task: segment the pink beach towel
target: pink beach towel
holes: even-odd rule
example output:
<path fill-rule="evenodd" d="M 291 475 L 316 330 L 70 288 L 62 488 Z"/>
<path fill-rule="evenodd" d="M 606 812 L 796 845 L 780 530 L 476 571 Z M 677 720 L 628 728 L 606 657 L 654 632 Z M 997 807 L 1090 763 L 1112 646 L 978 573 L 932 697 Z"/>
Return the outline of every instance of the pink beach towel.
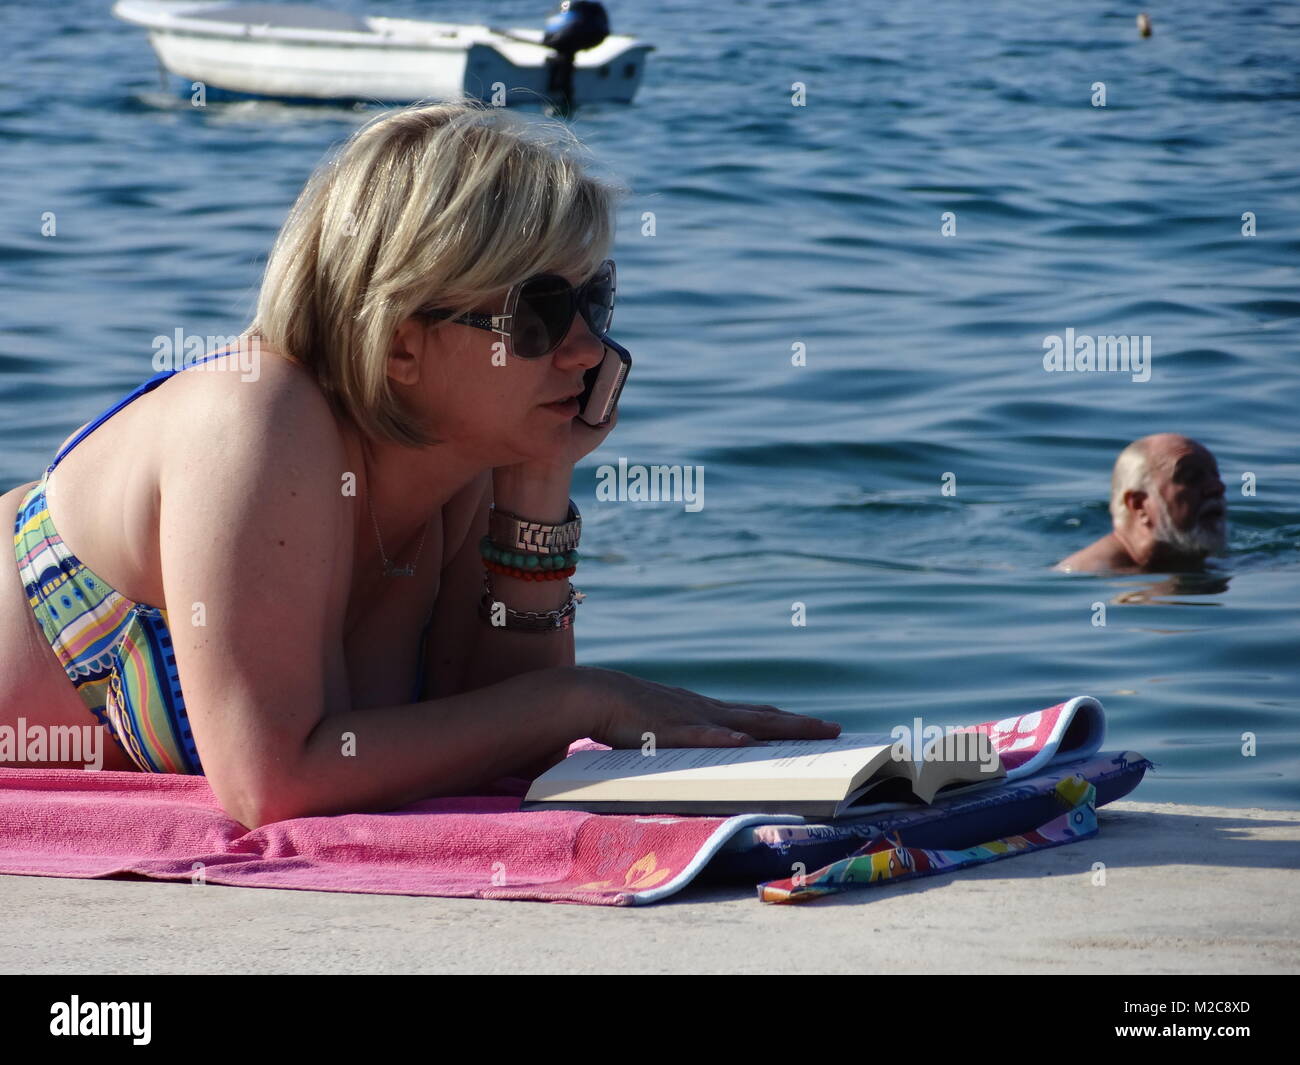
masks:
<path fill-rule="evenodd" d="M 0 768 L 0 873 L 80 878 L 135 877 L 239 886 L 367 893 L 552 901 L 601 905 L 639 905 L 658 901 L 684 888 L 733 834 L 754 824 L 803 824 L 798 815 L 750 814 L 731 817 L 611 815 L 569 811 L 518 811 L 527 782 L 512 777 L 496 782 L 488 794 L 421 801 L 391 812 L 291 819 L 248 831 L 222 811 L 204 777 L 126 772 Z M 1100 749 L 1105 720 L 1098 701 L 1082 696 L 1043 711 L 969 727 L 990 733 L 1014 780 L 1050 764 L 1085 757 Z M 581 739 L 569 752 L 607 747 Z"/>

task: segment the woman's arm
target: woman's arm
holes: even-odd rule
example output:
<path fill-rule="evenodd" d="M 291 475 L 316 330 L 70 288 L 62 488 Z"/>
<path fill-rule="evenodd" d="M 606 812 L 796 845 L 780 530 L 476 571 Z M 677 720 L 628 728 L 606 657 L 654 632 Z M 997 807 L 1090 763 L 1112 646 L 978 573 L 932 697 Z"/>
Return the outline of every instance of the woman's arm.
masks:
<path fill-rule="evenodd" d="M 436 661 L 443 678 L 437 691 L 467 691 L 523 673 L 556 666 L 575 665 L 573 628 L 547 633 L 520 632 L 505 626 L 493 626 L 477 615 L 485 573 L 478 542 L 487 531 L 489 506 L 495 502 L 500 509 L 542 522 L 561 523 L 567 515 L 572 472 L 571 467 L 547 469 L 528 477 L 516 468 L 496 469 L 465 541 L 452 565 L 445 571 L 430 642 L 430 660 L 438 659 L 436 645 L 440 634 L 458 628 L 464 635 L 458 643 L 458 662 Z M 492 572 L 490 579 L 494 596 L 512 610 L 547 611 L 562 607 L 568 598 L 569 581 L 525 581 Z"/>
<path fill-rule="evenodd" d="M 582 701 L 574 696 L 583 683 L 574 670 L 550 669 L 516 676 L 497 684 L 430 701 L 327 715 L 317 724 L 283 774 L 286 782 L 240 819 L 250 826 L 296 817 L 388 810 L 429 797 L 464 795 L 489 782 L 520 772 L 519 767 L 537 759 L 538 751 L 556 748 L 566 753 L 569 744 L 593 731 Z"/>
<path fill-rule="evenodd" d="M 453 566 L 455 573 L 445 575 L 433 631 L 434 642 L 426 662 L 435 690 L 447 693 L 469 690 L 512 676 L 542 669 L 575 664 L 573 628 L 543 633 L 513 631 L 507 626 L 491 626 L 477 616 L 484 571 L 477 547 L 488 526 L 488 507 L 494 502 L 501 509 L 527 519 L 549 524 L 563 523 L 567 516 L 574 465 L 601 444 L 619 423 L 617 407 L 602 426 L 591 426 L 576 417 L 570 420 L 568 442 L 550 458 L 527 460 L 494 469 L 470 532 Z M 494 597 L 512 610 L 545 612 L 563 607 L 569 596 L 569 581 L 524 581 L 493 573 L 490 580 Z"/>
<path fill-rule="evenodd" d="M 500 508 L 539 521 L 562 522 L 567 515 L 572 465 L 565 468 L 533 470 L 526 474 L 514 467 L 495 470 L 474 510 L 474 517 L 462 546 L 443 572 L 426 652 L 427 696 L 436 697 L 471 691 L 522 674 L 575 664 L 573 628 L 550 633 L 523 633 L 487 623 L 477 616 L 485 572 L 478 544 L 488 528 L 488 510 L 497 496 Z M 491 580 L 494 594 L 511 609 L 541 611 L 562 607 L 568 595 L 568 581 L 528 582 L 492 573 Z M 566 757 L 569 743 L 523 764 L 509 767 L 511 773 L 531 779 Z"/>
<path fill-rule="evenodd" d="M 326 401 L 316 390 L 244 383 L 235 375 L 211 374 L 168 385 L 175 400 L 159 433 L 159 543 L 164 595 L 186 706 L 207 779 L 224 810 L 249 828 L 287 818 L 393 808 L 423 798 L 464 793 L 585 735 L 615 746 L 636 746 L 652 730 L 661 746 L 739 746 L 763 738 L 827 736 L 826 725 L 765 706 L 729 703 L 611 671 L 565 665 L 542 667 L 428 702 L 353 710 L 344 655 L 343 627 L 352 579 L 355 500 L 340 493 L 346 454 Z"/>
<path fill-rule="evenodd" d="M 208 781 L 225 810 L 249 827 L 289 817 L 393 808 L 418 798 L 460 793 L 505 774 L 518 765 L 590 732 L 591 727 L 571 696 L 577 671 L 545 670 L 431 702 L 356 711 L 351 707 L 342 632 L 351 583 L 355 500 L 340 491 L 347 457 L 327 405 L 304 390 L 243 383 L 234 375 L 204 375 L 206 388 L 178 386 L 159 463 L 160 504 L 159 539 L 165 598 L 187 710 Z"/>

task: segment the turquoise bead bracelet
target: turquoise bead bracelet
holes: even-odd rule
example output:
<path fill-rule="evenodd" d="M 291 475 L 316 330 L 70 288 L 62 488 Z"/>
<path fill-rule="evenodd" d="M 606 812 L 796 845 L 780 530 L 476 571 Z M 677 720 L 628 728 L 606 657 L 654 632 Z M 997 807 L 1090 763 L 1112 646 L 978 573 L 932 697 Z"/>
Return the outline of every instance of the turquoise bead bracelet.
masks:
<path fill-rule="evenodd" d="M 494 545 L 487 534 L 480 539 L 480 553 L 483 558 L 496 563 L 525 570 L 532 569 L 550 570 L 567 568 L 576 565 L 580 559 L 577 549 L 549 554 L 539 554 L 504 550 Z"/>

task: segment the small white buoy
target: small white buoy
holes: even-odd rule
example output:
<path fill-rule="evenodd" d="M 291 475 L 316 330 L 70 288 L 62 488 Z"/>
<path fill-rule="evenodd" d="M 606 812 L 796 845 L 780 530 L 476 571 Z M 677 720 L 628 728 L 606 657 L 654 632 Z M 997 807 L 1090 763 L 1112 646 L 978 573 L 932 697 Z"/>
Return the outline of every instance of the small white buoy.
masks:
<path fill-rule="evenodd" d="M 1150 37 L 1152 33 L 1152 27 L 1151 20 L 1148 14 L 1144 12 L 1138 14 L 1136 18 L 1136 22 L 1140 36 L 1145 37 Z"/>

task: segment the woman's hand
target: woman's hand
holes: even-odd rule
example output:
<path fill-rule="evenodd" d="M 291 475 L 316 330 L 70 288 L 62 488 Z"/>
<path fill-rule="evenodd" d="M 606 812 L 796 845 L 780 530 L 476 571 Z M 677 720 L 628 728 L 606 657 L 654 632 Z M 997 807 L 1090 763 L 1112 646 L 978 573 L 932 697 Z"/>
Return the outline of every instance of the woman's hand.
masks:
<path fill-rule="evenodd" d="M 496 469 L 530 480 L 552 479 L 560 474 L 556 471 L 570 473 L 577 462 L 596 449 L 616 426 L 618 419 L 618 409 L 616 405 L 608 422 L 600 427 L 592 427 L 578 417 L 573 417 L 569 424 L 569 438 L 565 446 L 551 460 L 529 460 Z"/>
<path fill-rule="evenodd" d="M 573 667 L 578 680 L 572 697 L 597 710 L 589 738 L 616 748 L 633 748 L 642 746 L 646 732 L 652 734 L 657 748 L 750 746 L 766 739 L 832 739 L 839 735 L 840 725 L 803 715 L 782 711 L 771 705 L 727 702 L 684 689 L 655 683 L 619 671 L 592 667 Z"/>
<path fill-rule="evenodd" d="M 580 418 L 575 416 L 570 423 L 572 436 L 566 457 L 570 464 L 575 464 L 601 444 L 617 424 L 618 418 L 618 408 L 616 404 L 608 422 L 599 427 L 591 426 Z"/>
<path fill-rule="evenodd" d="M 574 466 L 577 461 L 595 449 L 605 438 L 618 422 L 617 406 L 607 424 L 595 429 L 576 417 L 571 420 L 569 441 L 563 452 L 551 461 L 531 460 L 493 468 L 493 495 L 496 506 L 536 521 L 559 523 L 565 520 Z"/>

